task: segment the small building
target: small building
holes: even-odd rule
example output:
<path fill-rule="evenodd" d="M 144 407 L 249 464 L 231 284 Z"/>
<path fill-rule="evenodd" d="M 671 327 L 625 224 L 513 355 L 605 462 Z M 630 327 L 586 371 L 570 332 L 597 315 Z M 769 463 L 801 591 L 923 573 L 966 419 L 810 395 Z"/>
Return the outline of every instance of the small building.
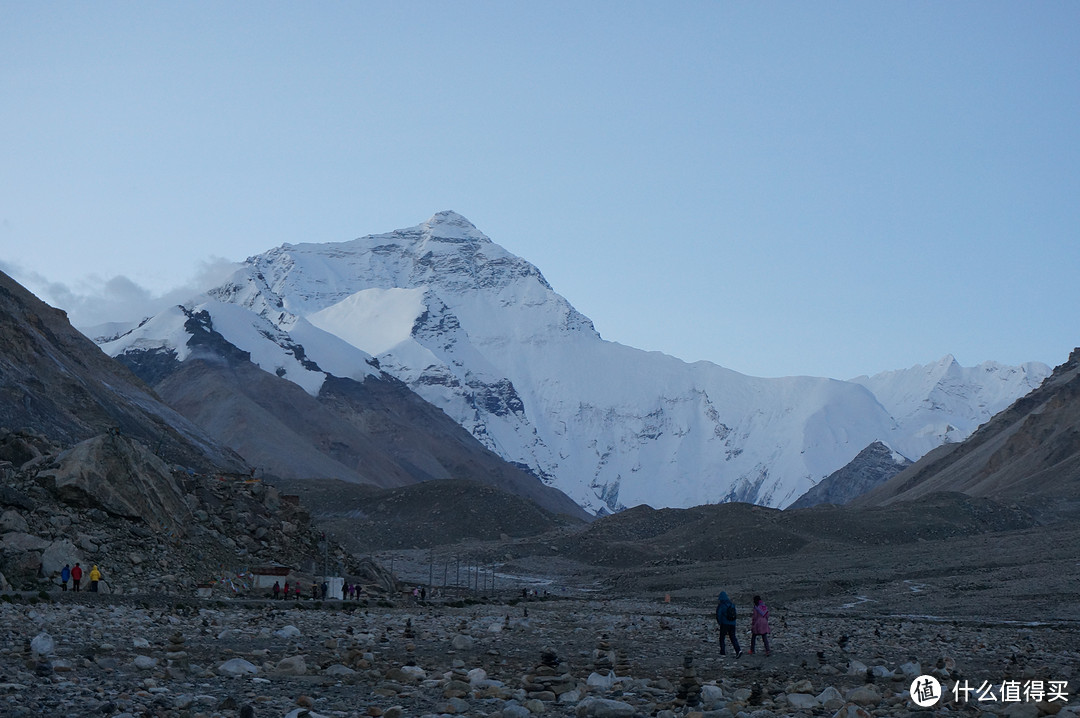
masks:
<path fill-rule="evenodd" d="M 285 579 L 291 571 L 291 567 L 278 564 L 272 564 L 255 567 L 251 570 L 253 581 L 253 589 L 259 589 L 263 588 L 268 589 L 272 588 L 275 582 L 284 583 Z"/>

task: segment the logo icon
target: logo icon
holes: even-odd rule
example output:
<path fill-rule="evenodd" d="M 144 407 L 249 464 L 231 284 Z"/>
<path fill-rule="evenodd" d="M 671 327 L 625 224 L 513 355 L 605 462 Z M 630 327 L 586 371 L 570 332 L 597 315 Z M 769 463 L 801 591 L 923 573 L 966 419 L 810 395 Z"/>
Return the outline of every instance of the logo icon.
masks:
<path fill-rule="evenodd" d="M 940 683 L 935 677 L 928 675 L 920 675 L 911 683 L 909 691 L 911 698 L 916 705 L 924 708 L 936 705 L 942 697 L 941 687 Z"/>

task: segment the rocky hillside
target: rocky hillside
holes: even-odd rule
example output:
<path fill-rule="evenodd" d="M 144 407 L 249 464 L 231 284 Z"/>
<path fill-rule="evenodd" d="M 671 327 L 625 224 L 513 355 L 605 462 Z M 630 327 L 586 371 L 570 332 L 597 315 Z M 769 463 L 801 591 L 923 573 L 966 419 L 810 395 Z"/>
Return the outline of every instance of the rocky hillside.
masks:
<path fill-rule="evenodd" d="M 196 584 L 213 584 L 218 595 L 252 594 L 251 568 L 276 564 L 292 568 L 289 579 L 309 582 L 322 571 L 324 552 L 307 510 L 281 496 L 278 490 L 242 475 L 193 473 L 166 464 L 138 441 L 113 433 L 94 437 L 66 450 L 41 435 L 7 431 L 0 436 L 0 590 L 56 589 L 61 568 L 79 562 L 86 571 L 98 564 L 103 574 L 101 591 L 109 593 L 178 593 L 193 597 Z M 369 592 L 392 591 L 394 581 L 374 563 L 358 561 L 335 545 L 326 548 L 333 565 L 368 585 Z"/>
<path fill-rule="evenodd" d="M 1020 502 L 1050 517 L 1074 514 L 1080 509 L 1080 349 L 1075 349 L 1065 363 L 1057 367 L 1042 385 L 993 418 L 962 443 L 942 446 L 876 489 L 851 503 L 862 506 L 886 505 L 899 501 L 916 500 L 933 492 L 948 491 L 963 492 L 968 495 Z"/>
<path fill-rule="evenodd" d="M 0 427 L 26 430 L 67 446 L 114 429 L 149 446 L 168 461 L 201 470 L 217 468 L 234 471 L 247 470 L 243 461 L 160 401 L 146 385 L 70 325 L 65 313 L 47 305 L 0 271 Z"/>
<path fill-rule="evenodd" d="M 910 460 L 894 451 L 881 442 L 875 442 L 859 453 L 848 465 L 831 474 L 809 490 L 787 508 L 805 508 L 824 503 L 842 505 L 886 481 L 911 464 Z"/>

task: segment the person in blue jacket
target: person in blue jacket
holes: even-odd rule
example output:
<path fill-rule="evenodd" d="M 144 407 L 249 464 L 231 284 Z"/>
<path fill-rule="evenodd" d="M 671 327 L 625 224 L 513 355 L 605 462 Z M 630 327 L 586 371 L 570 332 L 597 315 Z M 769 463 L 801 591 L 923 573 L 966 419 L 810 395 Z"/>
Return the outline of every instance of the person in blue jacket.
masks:
<path fill-rule="evenodd" d="M 729 639 L 735 652 L 736 659 L 741 658 L 742 652 L 736 634 L 737 611 L 733 602 L 728 596 L 726 592 L 721 592 L 718 597 L 716 612 L 716 618 L 720 631 L 720 655 L 726 655 L 725 644 L 725 636 Z"/>
<path fill-rule="evenodd" d="M 66 564 L 61 571 L 60 576 L 62 588 L 62 591 L 67 591 L 68 586 L 68 582 L 71 577 L 71 572 L 70 565 Z"/>

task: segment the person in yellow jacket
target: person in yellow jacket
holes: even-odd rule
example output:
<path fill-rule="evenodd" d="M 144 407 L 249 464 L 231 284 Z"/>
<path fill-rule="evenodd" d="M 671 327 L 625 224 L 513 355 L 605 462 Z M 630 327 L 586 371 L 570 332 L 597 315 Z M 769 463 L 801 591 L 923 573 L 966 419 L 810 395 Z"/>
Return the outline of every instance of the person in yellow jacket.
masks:
<path fill-rule="evenodd" d="M 98 592 L 98 582 L 101 577 L 101 573 L 97 565 L 94 564 L 89 574 L 90 582 L 90 592 Z"/>

